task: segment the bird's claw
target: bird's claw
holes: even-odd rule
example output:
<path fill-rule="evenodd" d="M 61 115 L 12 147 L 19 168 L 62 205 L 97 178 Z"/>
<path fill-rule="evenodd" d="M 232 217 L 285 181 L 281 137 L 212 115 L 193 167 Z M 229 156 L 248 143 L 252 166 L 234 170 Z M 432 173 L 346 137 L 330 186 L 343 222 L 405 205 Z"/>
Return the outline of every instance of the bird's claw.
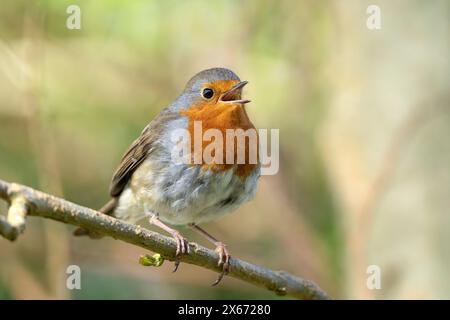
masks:
<path fill-rule="evenodd" d="M 176 255 L 175 253 L 176 258 L 174 268 L 172 272 L 176 272 L 177 271 L 180 264 L 180 259 L 182 255 L 191 253 L 190 252 L 189 244 L 188 242 L 180 233 L 176 232 L 175 231 L 172 235 L 176 242 L 177 247 L 176 248 Z"/>
<path fill-rule="evenodd" d="M 216 250 L 214 251 L 218 252 L 219 256 L 218 267 L 222 266 L 222 271 L 219 275 L 217 279 L 211 286 L 215 286 L 220 283 L 224 276 L 224 275 L 228 274 L 230 267 L 230 257 L 231 257 L 226 247 L 226 245 L 219 241 L 216 245 Z"/>

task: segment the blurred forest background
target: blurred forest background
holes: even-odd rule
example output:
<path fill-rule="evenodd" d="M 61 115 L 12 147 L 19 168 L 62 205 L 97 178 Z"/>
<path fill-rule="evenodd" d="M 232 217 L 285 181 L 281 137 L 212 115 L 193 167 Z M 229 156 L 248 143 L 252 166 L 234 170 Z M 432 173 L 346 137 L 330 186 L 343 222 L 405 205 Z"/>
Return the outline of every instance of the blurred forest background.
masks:
<path fill-rule="evenodd" d="M 0 9 L 0 179 L 25 184 L 96 209 L 107 201 L 109 180 L 124 151 L 151 119 L 180 93 L 188 79 L 203 68 L 226 66 L 250 82 L 244 95 L 252 100 L 247 110 L 258 128 L 280 128 L 280 173 L 262 178 L 255 201 L 205 227 L 227 243 L 234 256 L 275 269 L 282 269 L 313 280 L 336 298 L 450 298 L 450 162 L 449 61 L 449 1 L 255 1 L 187 1 L 51 0 L 45 1 L 3 0 Z M 209 287 L 216 274 L 184 263 L 174 275 L 170 262 L 159 268 L 143 267 L 136 262 L 144 250 L 113 239 L 94 241 L 71 237 L 73 227 L 39 218 L 29 218 L 26 233 L 13 244 L 0 238 L 0 299 L 87 299 L 278 298 L 271 293 L 227 277 L 219 287 Z M 66 290 L 66 267 L 75 263 L 82 269 L 82 290 Z M 81 30 L 66 29 L 67 7 L 73 3 L 81 6 Z M 371 3 L 381 6 L 381 30 L 368 30 L 366 9 Z M 367 266 L 374 265 L 381 267 L 381 290 L 367 290 Z M 188 230 L 181 230 L 190 240 L 209 245 Z M 5 213 L 6 205 L 0 202 L 0 213 Z"/>

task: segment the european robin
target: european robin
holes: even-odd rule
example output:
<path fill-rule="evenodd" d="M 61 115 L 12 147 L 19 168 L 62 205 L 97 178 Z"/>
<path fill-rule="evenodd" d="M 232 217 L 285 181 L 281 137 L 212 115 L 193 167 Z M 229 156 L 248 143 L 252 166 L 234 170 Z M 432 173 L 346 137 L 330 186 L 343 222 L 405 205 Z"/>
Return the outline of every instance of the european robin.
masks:
<path fill-rule="evenodd" d="M 144 129 L 141 134 L 131 145 L 124 155 L 112 179 L 110 190 L 111 200 L 99 211 L 133 223 L 147 217 L 152 224 L 168 232 L 177 242 L 175 272 L 179 264 L 179 257 L 184 254 L 189 254 L 189 244 L 179 232 L 168 225 L 187 225 L 214 244 L 219 255 L 218 265 L 222 267 L 223 271 L 215 283 L 219 283 L 223 276 L 228 272 L 230 264 L 230 255 L 225 244 L 217 239 L 201 228 L 199 224 L 215 219 L 234 210 L 242 204 L 252 199 L 255 194 L 260 173 L 259 159 L 251 164 L 247 153 L 244 163 L 215 162 L 206 163 L 202 157 L 199 163 L 181 163 L 173 160 L 172 152 L 177 143 L 170 138 L 174 130 L 181 129 L 192 132 L 195 122 L 200 122 L 203 131 L 211 129 L 224 133 L 229 129 L 255 130 L 244 107 L 250 101 L 242 99 L 241 92 L 247 81 L 241 81 L 235 73 L 225 68 L 212 68 L 200 72 L 190 79 L 181 95 L 153 119 Z M 96 236 L 83 229 L 77 229 L 74 234 Z M 223 148 L 234 142 L 227 140 Z M 202 141 L 201 146 L 203 151 L 206 146 Z"/>

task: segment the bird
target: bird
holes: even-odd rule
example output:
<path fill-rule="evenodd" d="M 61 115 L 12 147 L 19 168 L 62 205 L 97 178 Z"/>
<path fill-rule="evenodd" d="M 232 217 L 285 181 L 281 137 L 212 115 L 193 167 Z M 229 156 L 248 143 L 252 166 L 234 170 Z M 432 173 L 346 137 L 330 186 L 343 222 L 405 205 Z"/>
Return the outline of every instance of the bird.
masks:
<path fill-rule="evenodd" d="M 231 257 L 225 244 L 198 225 L 216 219 L 227 213 L 234 211 L 240 206 L 254 198 L 261 173 L 261 165 L 259 159 L 259 146 L 256 147 L 256 161 L 250 161 L 249 149 L 248 145 L 244 147 L 245 161 L 213 161 L 207 164 L 203 158 L 193 163 L 182 163 L 174 160 L 172 152 L 178 142 L 173 140 L 171 136 L 175 130 L 184 129 L 191 134 L 196 122 L 200 124 L 203 131 L 210 129 L 225 134 L 228 129 L 256 130 L 247 113 L 246 106 L 251 100 L 242 99 L 242 90 L 249 82 L 243 81 L 232 71 L 226 68 L 210 68 L 197 73 L 187 83 L 181 94 L 168 106 L 161 111 L 145 128 L 124 154 L 118 167 L 113 175 L 109 190 L 111 200 L 98 211 L 135 224 L 145 218 L 153 225 L 165 231 L 175 239 L 177 245 L 174 273 L 178 268 L 181 256 L 190 253 L 189 243 L 174 226 L 188 226 L 215 245 L 215 249 L 219 256 L 218 266 L 223 270 L 213 285 L 218 284 L 229 271 Z M 74 233 L 76 236 L 87 235 L 94 239 L 101 236 L 79 227 Z M 226 141 L 223 147 L 224 159 L 231 144 L 236 145 L 236 140 Z M 193 140 L 188 148 L 195 157 Z M 206 145 L 203 140 L 200 144 L 201 151 L 205 150 Z"/>

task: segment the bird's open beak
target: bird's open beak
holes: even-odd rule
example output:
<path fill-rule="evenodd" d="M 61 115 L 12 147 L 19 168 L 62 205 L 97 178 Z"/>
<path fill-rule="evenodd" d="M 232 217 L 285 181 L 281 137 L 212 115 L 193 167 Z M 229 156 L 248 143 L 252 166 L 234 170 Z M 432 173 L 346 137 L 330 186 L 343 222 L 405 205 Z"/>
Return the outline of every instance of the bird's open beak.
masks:
<path fill-rule="evenodd" d="M 242 88 L 249 82 L 247 81 L 242 81 L 233 86 L 231 89 L 222 94 L 219 100 L 220 101 L 225 103 L 236 104 L 245 104 L 250 102 L 250 100 L 241 99 Z"/>

